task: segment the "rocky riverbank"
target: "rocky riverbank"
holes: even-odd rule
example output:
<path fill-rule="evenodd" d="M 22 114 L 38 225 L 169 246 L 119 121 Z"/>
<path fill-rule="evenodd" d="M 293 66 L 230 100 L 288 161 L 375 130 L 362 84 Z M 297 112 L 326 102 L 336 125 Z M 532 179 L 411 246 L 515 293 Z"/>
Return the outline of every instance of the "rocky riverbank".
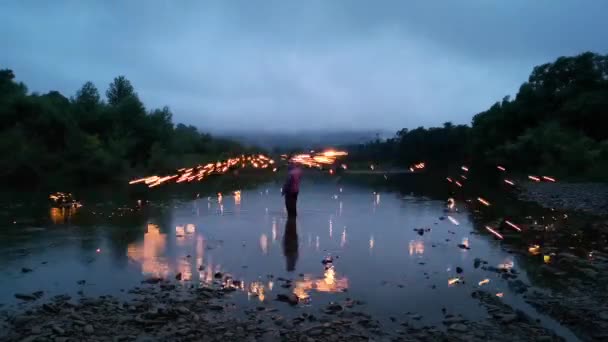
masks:
<path fill-rule="evenodd" d="M 608 216 L 608 184 L 596 183 L 548 183 L 526 182 L 521 184 L 523 190 L 520 194 L 520 199 L 539 203 L 543 207 L 567 210 L 579 211 L 600 216 Z"/>
<path fill-rule="evenodd" d="M 515 311 L 494 295 L 481 291 L 475 291 L 471 293 L 488 312 L 487 318 L 480 321 L 468 321 L 456 313 L 445 312 L 439 303 L 437 309 L 443 311 L 444 319 L 440 326 L 423 326 L 420 322 L 423 317 L 415 313 L 404 313 L 403 317 L 391 317 L 389 322 L 384 323 L 365 313 L 365 304 L 351 299 L 340 303 L 332 303 L 319 307 L 316 313 L 300 312 L 300 304 L 289 295 L 279 295 L 277 300 L 267 300 L 256 308 L 244 310 L 229 303 L 231 294 L 236 289 L 223 287 L 220 282 L 210 287 L 194 288 L 179 282 L 160 281 L 155 284 L 146 284 L 130 291 L 135 298 L 126 302 L 110 296 L 74 300 L 68 296 L 57 296 L 41 304 L 33 304 L 18 310 L 3 312 L 0 327 L 2 341 L 53 341 L 57 342 L 80 341 L 303 341 L 436 341 L 440 340 L 457 341 L 563 341 L 520 311 Z M 43 294 L 38 293 L 21 299 L 32 301 L 45 299 Z M 279 308 L 288 310 L 289 314 L 282 315 Z"/>

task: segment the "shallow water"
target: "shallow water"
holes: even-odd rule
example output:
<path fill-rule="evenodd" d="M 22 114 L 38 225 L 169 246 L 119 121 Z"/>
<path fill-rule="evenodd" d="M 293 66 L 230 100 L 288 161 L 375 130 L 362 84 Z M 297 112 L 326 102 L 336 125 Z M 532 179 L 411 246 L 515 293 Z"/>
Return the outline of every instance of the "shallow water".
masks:
<path fill-rule="evenodd" d="M 0 249 L 0 303 L 13 307 L 18 301 L 13 297 L 16 292 L 27 293 L 44 290 L 46 299 L 56 294 L 109 295 L 128 296 L 123 290 L 139 285 L 142 279 L 151 276 L 173 278 L 181 272 L 183 282 L 195 284 L 213 281 L 216 271 L 228 274 L 242 283 L 233 300 L 239 307 L 256 306 L 275 299 L 277 294 L 293 292 L 301 298 L 303 310 L 321 307 L 332 301 L 340 301 L 350 298 L 363 301 L 367 310 L 383 319 L 395 317 L 401 321 L 410 312 L 422 315 L 421 324 L 436 324 L 442 321 L 443 311 L 478 320 L 487 315 L 471 295 L 472 290 L 480 287 L 492 293 L 502 293 L 506 302 L 542 320 L 543 324 L 569 336 L 568 332 L 549 319 L 538 314 L 510 289 L 499 274 L 474 267 L 474 258 L 480 258 L 488 262 L 488 266 L 513 268 L 519 271 L 518 278 L 526 283 L 530 281 L 519 257 L 505 252 L 490 234 L 476 234 L 471 214 L 463 203 L 456 202 L 454 208 L 448 209 L 445 201 L 385 192 L 374 193 L 370 188 L 326 182 L 303 184 L 298 205 L 300 214 L 296 220 L 287 222 L 279 188 L 273 183 L 240 193 L 186 200 L 173 199 L 145 204 L 141 210 L 113 210 L 111 215 L 97 204 L 87 203 L 67 220 L 62 210 L 52 209 L 48 214 L 55 223 L 43 226 L 9 226 L 2 230 L 3 243 Z M 280 278 L 292 279 L 294 286 L 284 289 Z M 460 282 L 450 285 L 447 281 L 460 276 Z M 324 265 L 322 261 L 331 256 L 333 263 Z M 32 272 L 22 273 L 22 267 L 31 268 Z M 459 248 L 458 244 L 469 245 L 469 250 Z M 413 229 L 426 228 L 421 234 Z M 457 275 L 457 266 L 464 270 Z"/>

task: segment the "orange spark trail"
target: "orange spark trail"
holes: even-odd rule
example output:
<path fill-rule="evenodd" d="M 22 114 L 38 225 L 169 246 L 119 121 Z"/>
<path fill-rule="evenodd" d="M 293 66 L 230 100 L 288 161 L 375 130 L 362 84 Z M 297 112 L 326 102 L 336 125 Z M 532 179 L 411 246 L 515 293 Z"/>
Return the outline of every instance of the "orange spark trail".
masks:
<path fill-rule="evenodd" d="M 503 236 L 490 227 L 489 226 L 485 226 L 486 230 L 487 230 L 493 234 L 500 239 L 503 239 Z"/>
<path fill-rule="evenodd" d="M 480 197 L 477 198 L 478 201 L 486 206 L 490 206 L 491 204 L 486 200 Z"/>
<path fill-rule="evenodd" d="M 505 223 L 518 231 L 522 231 L 522 229 L 518 226 L 514 224 L 507 220 L 506 219 Z"/>

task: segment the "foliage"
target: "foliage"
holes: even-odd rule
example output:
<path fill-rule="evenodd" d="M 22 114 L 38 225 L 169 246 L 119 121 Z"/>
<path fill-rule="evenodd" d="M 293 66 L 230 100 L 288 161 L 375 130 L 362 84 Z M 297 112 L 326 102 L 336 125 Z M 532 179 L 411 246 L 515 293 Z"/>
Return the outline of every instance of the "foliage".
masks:
<path fill-rule="evenodd" d="M 418 161 L 429 161 L 429 164 L 442 167 L 459 161 L 466 164 L 489 165 L 503 164 L 514 171 L 539 173 L 577 179 L 608 179 L 608 56 L 587 52 L 574 57 L 560 57 L 554 62 L 535 67 L 528 80 L 520 88 L 514 99 L 506 98 L 473 117 L 472 126 L 455 126 L 447 122 L 443 127 L 407 129 L 400 130 L 394 138 L 383 142 L 377 141 L 352 148 L 356 155 L 351 157 L 356 160 L 360 155 L 373 155 L 384 161 L 392 161 L 404 167 Z"/>
<path fill-rule="evenodd" d="M 172 113 L 168 107 L 147 111 L 130 82 L 123 76 L 116 77 L 106 92 L 107 103 L 102 100 L 94 83 L 86 82 L 70 100 L 55 90 L 43 95 L 29 94 L 24 84 L 15 82 L 15 76 L 11 70 L 0 70 L 0 154 L 0 178 L 6 182 L 19 183 L 53 182 L 57 181 L 91 183 L 106 182 L 119 179 L 123 180 L 130 173 L 149 171 L 166 171 L 194 163 L 216 160 L 225 155 L 245 152 L 242 146 L 234 142 L 215 138 L 199 131 L 193 126 L 172 123 Z"/>

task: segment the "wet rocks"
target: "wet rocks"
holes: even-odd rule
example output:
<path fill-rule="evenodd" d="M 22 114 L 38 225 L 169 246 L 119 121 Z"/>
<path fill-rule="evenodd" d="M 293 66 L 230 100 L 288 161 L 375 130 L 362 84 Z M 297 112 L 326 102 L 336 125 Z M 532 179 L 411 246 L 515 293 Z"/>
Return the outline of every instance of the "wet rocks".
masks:
<path fill-rule="evenodd" d="M 289 294 L 278 294 L 276 299 L 279 301 L 289 303 L 287 304 L 293 305 L 297 305 L 299 301 L 298 297 L 295 294 L 291 293 Z"/>
<path fill-rule="evenodd" d="M 468 331 L 468 327 L 466 325 L 459 323 L 455 323 L 450 325 L 449 325 L 448 329 L 454 331 L 463 333 Z"/>
<path fill-rule="evenodd" d="M 29 268 L 23 267 L 21 270 L 22 273 L 29 273 L 33 271 L 33 270 Z"/>
<path fill-rule="evenodd" d="M 468 245 L 462 244 L 458 244 L 457 246 L 462 249 L 469 250 L 470 250 L 470 247 Z"/>
<path fill-rule="evenodd" d="M 38 299 L 38 297 L 37 297 L 32 294 L 17 293 L 13 296 L 15 296 L 15 298 L 26 301 L 32 301 Z"/>
<path fill-rule="evenodd" d="M 149 277 L 142 281 L 142 283 L 149 284 L 156 284 L 164 280 L 162 279 L 164 278 L 156 277 Z"/>
<path fill-rule="evenodd" d="M 85 333 L 90 335 L 94 333 L 94 329 L 92 325 L 88 324 L 84 326 L 83 331 Z"/>

